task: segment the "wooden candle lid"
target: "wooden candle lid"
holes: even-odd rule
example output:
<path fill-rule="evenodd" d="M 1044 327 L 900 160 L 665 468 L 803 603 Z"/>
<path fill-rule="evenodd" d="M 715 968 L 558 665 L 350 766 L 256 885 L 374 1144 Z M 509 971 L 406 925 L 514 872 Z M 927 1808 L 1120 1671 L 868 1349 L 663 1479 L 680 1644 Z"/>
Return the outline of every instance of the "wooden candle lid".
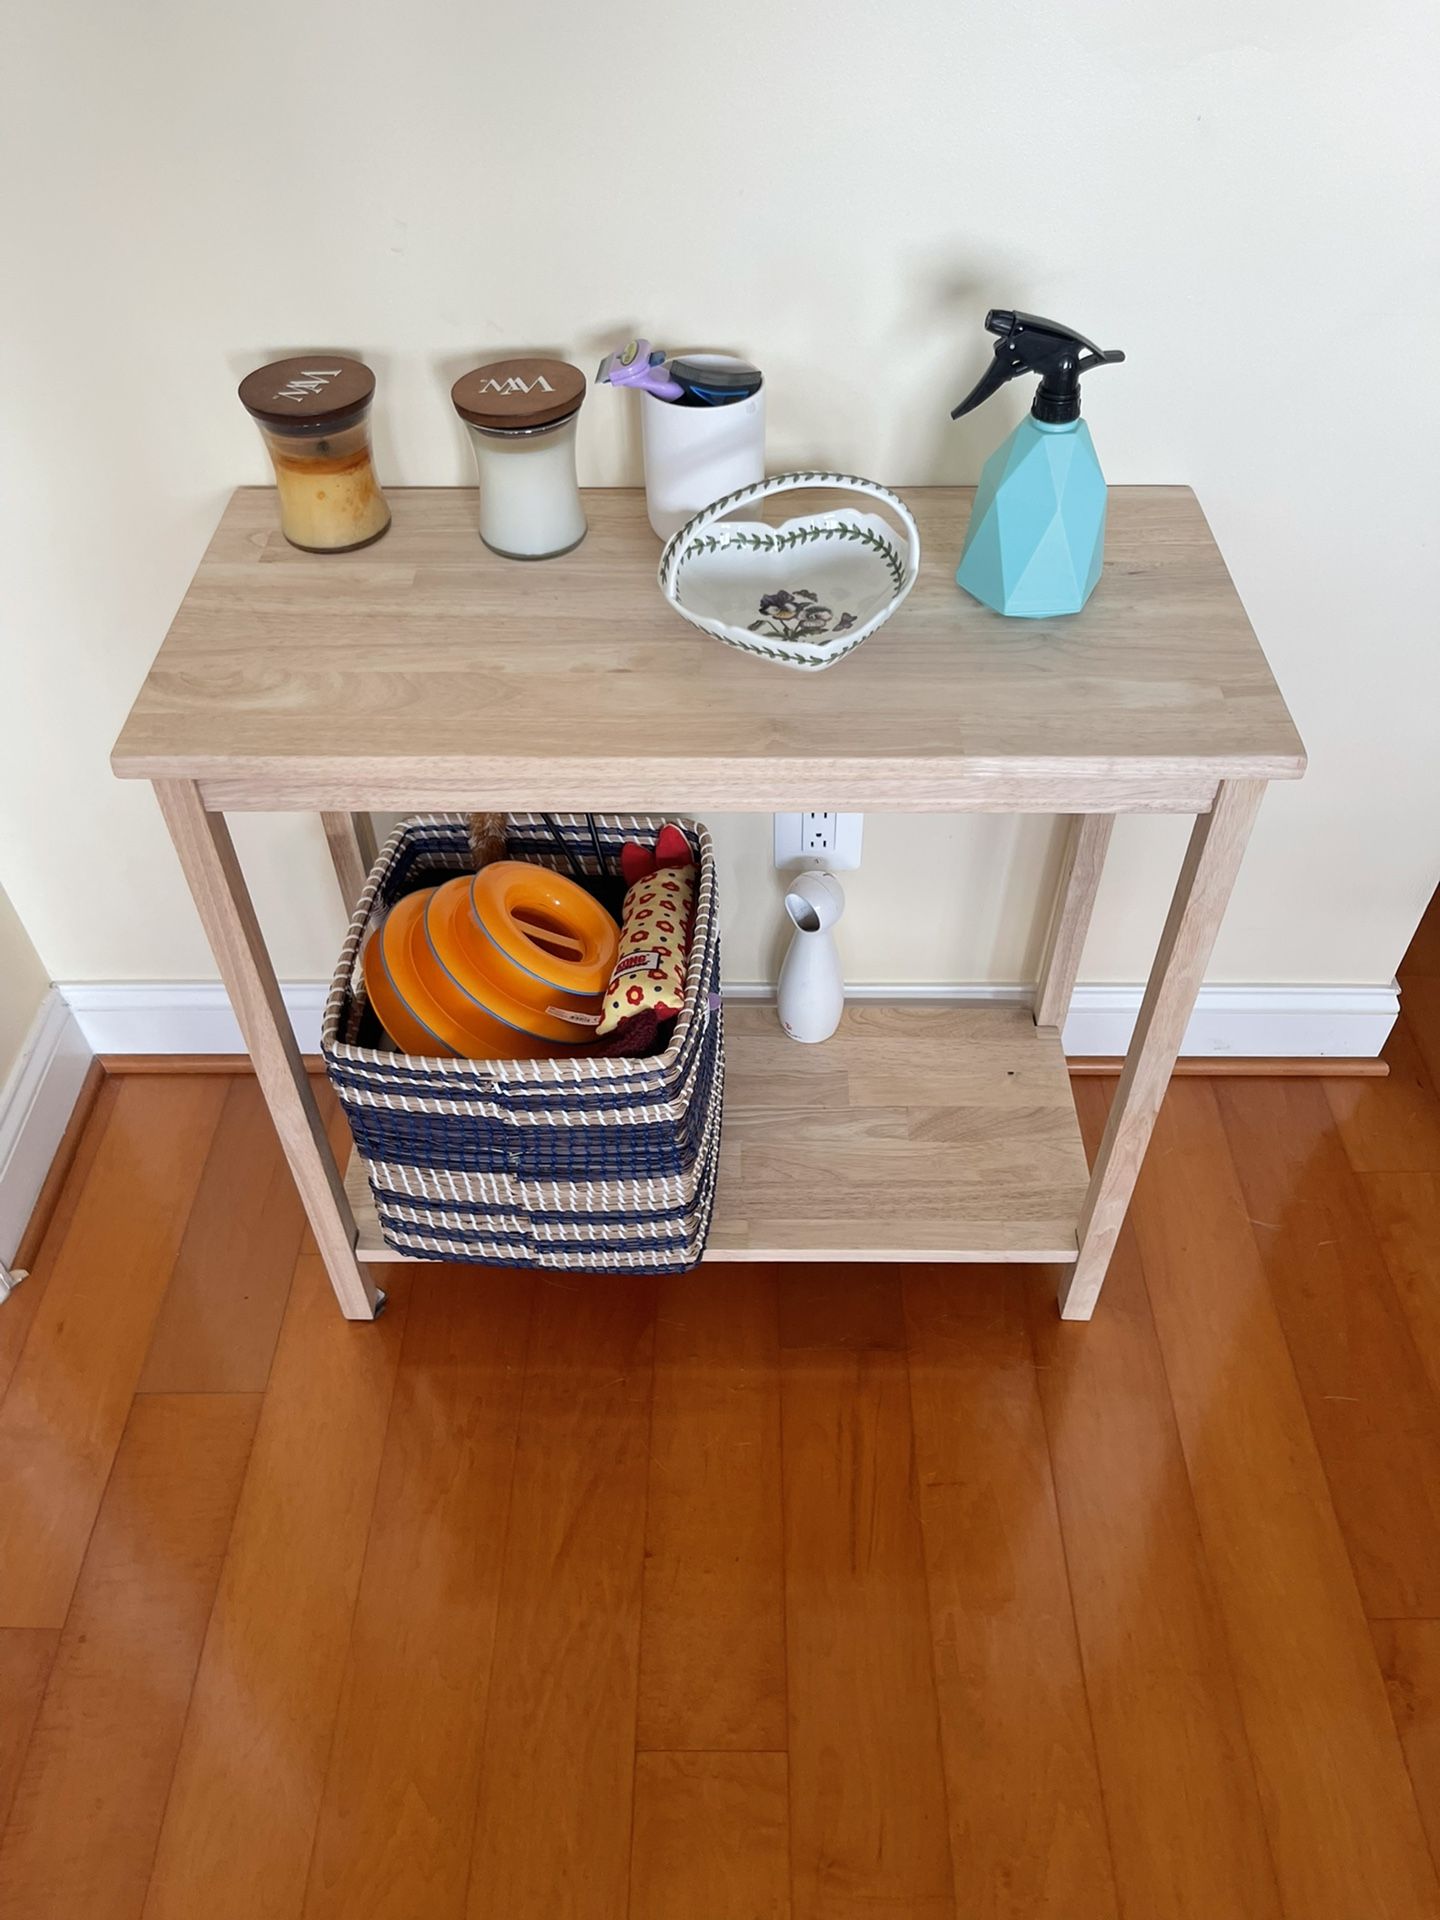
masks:
<path fill-rule="evenodd" d="M 481 428 L 496 431 L 533 429 L 560 421 L 578 410 L 585 396 L 586 376 L 572 364 L 548 358 L 511 358 L 476 368 L 459 377 L 452 389 L 452 400 L 461 418 Z"/>
<path fill-rule="evenodd" d="M 282 359 L 253 371 L 239 384 L 239 398 L 252 416 L 268 424 L 297 426 L 302 430 L 333 422 L 362 410 L 374 396 L 375 376 L 370 368 L 358 360 L 321 351 Z"/>

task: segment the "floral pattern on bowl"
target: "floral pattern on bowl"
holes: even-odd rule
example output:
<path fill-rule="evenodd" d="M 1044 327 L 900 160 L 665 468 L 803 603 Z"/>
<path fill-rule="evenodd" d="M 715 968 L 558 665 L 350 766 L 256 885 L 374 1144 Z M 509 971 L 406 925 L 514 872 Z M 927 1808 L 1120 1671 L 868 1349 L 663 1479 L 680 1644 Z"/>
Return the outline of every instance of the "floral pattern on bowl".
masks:
<path fill-rule="evenodd" d="M 750 623 L 749 631 L 784 640 L 807 639 L 831 632 L 838 634 L 848 631 L 856 622 L 856 615 L 848 610 L 837 615 L 828 607 L 820 604 L 817 594 L 807 589 L 783 589 L 778 592 L 762 595 L 759 605 L 760 618 Z"/>
<path fill-rule="evenodd" d="M 662 557 L 659 582 L 668 601 L 692 624 L 740 650 L 803 670 L 821 670 L 848 654 L 889 619 L 912 588 L 919 566 L 919 534 L 905 504 L 883 487 L 855 476 L 807 472 L 778 476 L 713 503 L 672 537 Z M 887 506 L 901 522 L 903 533 L 877 514 L 846 508 L 805 515 L 775 527 L 759 521 L 725 519 L 734 509 L 797 488 L 860 493 Z"/>

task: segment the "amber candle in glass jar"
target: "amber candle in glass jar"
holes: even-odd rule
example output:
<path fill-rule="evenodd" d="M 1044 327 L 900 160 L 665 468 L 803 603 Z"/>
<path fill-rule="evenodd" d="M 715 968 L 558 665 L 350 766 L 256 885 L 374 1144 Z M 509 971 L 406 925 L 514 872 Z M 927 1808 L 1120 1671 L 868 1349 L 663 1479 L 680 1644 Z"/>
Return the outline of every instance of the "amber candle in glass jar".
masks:
<path fill-rule="evenodd" d="M 258 424 L 275 472 L 283 534 L 294 546 L 310 552 L 342 552 L 365 546 L 380 537 L 390 525 L 390 510 L 373 472 L 368 420 L 376 380 L 365 364 L 342 356 L 318 353 L 281 360 L 250 373 L 240 385 L 239 398 Z"/>

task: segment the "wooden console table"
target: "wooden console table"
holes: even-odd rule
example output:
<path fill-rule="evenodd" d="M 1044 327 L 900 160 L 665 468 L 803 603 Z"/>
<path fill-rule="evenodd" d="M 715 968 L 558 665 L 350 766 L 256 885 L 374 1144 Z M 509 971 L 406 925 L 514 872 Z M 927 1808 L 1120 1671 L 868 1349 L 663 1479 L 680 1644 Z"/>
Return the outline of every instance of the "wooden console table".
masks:
<path fill-rule="evenodd" d="M 343 1312 L 368 1319 L 382 1299 L 369 1266 L 387 1259 L 362 1173 L 346 1186 L 325 1136 L 226 824 L 227 810 L 319 811 L 348 909 L 374 853 L 369 811 L 485 807 L 668 811 L 805 809 L 1038 812 L 1071 816 L 1063 871 L 1033 1009 L 862 1004 L 823 1048 L 794 1046 L 766 1007 L 736 1007 L 727 1016 L 729 1074 L 719 1193 L 707 1258 L 1062 1262 L 1061 1312 L 1082 1319 L 1093 1309 L 1266 781 L 1301 775 L 1305 752 L 1194 496 L 1185 488 L 1112 489 L 1105 575 L 1083 614 L 1050 624 L 1000 620 L 957 590 L 952 576 L 969 511 L 970 489 L 907 490 L 925 545 L 921 581 L 892 623 L 832 672 L 803 676 L 740 655 L 679 622 L 655 588 L 658 549 L 635 491 L 591 492 L 589 537 L 572 555 L 534 566 L 497 559 L 478 541 L 469 490 L 397 490 L 391 532 L 350 556 L 313 557 L 285 545 L 269 489 L 240 489 L 232 499 L 115 747 L 116 774 L 153 782 Z M 1194 826 L 1093 1175 L 1080 1141 L 1059 1038 L 1116 813 L 1189 813 Z"/>

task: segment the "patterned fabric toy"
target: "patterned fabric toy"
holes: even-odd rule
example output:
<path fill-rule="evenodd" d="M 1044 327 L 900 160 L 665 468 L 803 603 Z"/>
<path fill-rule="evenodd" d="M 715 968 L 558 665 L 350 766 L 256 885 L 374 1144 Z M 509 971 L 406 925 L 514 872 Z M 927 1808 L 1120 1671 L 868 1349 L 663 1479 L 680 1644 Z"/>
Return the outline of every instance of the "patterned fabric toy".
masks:
<path fill-rule="evenodd" d="M 672 1021 L 683 1005 L 686 963 L 694 911 L 695 862 L 688 842 L 678 827 L 664 826 L 653 850 L 629 843 L 621 851 L 621 866 L 627 886 L 623 907 L 619 956 L 604 998 L 595 1052 L 612 1055 L 643 1054 L 658 1049 L 662 1022 Z"/>

